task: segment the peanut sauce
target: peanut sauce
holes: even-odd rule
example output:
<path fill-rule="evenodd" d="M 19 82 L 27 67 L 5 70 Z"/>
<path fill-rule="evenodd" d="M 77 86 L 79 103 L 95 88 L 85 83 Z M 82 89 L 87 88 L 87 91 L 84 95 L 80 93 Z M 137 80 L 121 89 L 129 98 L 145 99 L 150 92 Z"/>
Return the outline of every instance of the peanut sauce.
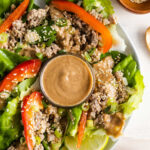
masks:
<path fill-rule="evenodd" d="M 68 107 L 77 105 L 81 103 L 89 96 L 92 91 L 94 83 L 94 80 L 92 71 L 88 64 L 85 61 L 78 57 L 74 55 L 68 54 L 64 55 L 61 55 L 56 57 L 49 61 L 43 70 L 42 76 L 41 81 L 42 79 L 42 87 L 44 91 L 44 93 L 50 100 L 53 103 L 60 106 Z"/>

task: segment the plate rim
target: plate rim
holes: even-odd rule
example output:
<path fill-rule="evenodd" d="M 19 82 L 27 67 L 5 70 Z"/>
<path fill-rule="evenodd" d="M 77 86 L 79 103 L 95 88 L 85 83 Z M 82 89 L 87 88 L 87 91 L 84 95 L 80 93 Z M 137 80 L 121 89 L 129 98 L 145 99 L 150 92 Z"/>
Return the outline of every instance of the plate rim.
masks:
<path fill-rule="evenodd" d="M 131 38 L 124 28 L 120 23 L 117 23 L 116 26 L 116 28 L 118 32 L 119 36 L 121 36 L 124 41 L 125 41 L 126 47 L 125 53 L 127 54 L 131 54 L 136 61 L 138 66 L 139 70 L 141 69 L 140 64 L 138 53 L 136 52 L 136 48 Z M 121 135 L 119 138 L 114 141 L 111 140 L 111 144 L 109 146 L 110 140 L 110 138 L 108 143 L 107 146 L 103 149 L 106 150 L 113 150 L 118 142 L 119 142 L 120 137 L 122 137 Z M 125 121 L 125 125 L 123 129 L 123 134 L 130 121 L 132 116 L 132 113 L 131 116 Z M 45 4 L 44 1 L 39 0 L 35 0 L 35 3 L 42 6 L 42 8 Z"/>
<path fill-rule="evenodd" d="M 136 48 L 134 44 L 129 35 L 124 28 L 119 22 L 116 26 L 118 27 L 116 28 L 118 32 L 119 36 L 121 36 L 121 38 L 125 41 L 126 47 L 125 53 L 129 55 L 130 53 L 133 56 L 137 63 L 139 70 L 141 69 L 140 64 L 138 53 L 137 54 Z M 110 138 L 108 142 L 106 148 L 105 146 L 104 150 L 113 150 L 116 146 L 122 136 L 121 134 L 121 136 L 114 140 L 114 141 Z M 123 132 L 121 133 L 124 133 L 131 119 L 133 114 L 131 114 L 131 116 L 126 120 L 125 121 L 125 125 L 123 129 Z M 131 50 L 128 50 L 129 49 Z"/>

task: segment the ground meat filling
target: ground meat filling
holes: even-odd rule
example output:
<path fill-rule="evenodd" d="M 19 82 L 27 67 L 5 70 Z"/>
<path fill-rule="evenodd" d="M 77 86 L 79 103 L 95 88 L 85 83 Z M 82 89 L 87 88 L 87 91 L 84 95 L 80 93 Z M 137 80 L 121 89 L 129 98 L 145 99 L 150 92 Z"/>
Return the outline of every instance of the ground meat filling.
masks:
<path fill-rule="evenodd" d="M 95 78 L 96 82 L 95 89 L 89 100 L 87 102 L 90 106 L 89 110 L 88 119 L 93 120 L 96 127 L 102 127 L 110 134 L 115 136 L 119 135 L 122 129 L 124 122 L 124 118 L 122 113 L 107 114 L 103 112 L 107 107 L 108 100 L 112 99 L 119 104 L 125 102 L 129 97 L 127 85 L 128 85 L 126 78 L 123 77 L 123 73 L 120 71 L 113 73 L 113 69 L 115 62 L 111 56 L 106 57 L 100 61 L 100 57 L 101 53 L 99 49 L 101 46 L 101 39 L 100 34 L 95 31 L 88 25 L 81 20 L 74 14 L 64 11 L 62 12 L 50 5 L 50 7 L 45 6 L 45 9 L 34 9 L 30 11 L 27 15 L 26 21 L 23 22 L 21 19 L 13 22 L 11 29 L 7 31 L 8 35 L 9 35 L 7 43 L 0 45 L 0 48 L 5 48 L 9 50 L 15 52 L 16 47 L 21 47 L 22 49 L 19 53 L 20 55 L 29 57 L 36 58 L 36 53 L 41 53 L 45 56 L 49 58 L 53 57 L 61 51 L 69 52 L 81 55 L 83 58 L 86 51 L 94 49 L 93 55 L 91 57 L 91 62 L 95 74 Z M 56 128 L 63 135 L 65 132 L 67 125 L 67 119 L 58 113 L 58 108 L 48 104 L 47 108 L 41 111 L 34 113 L 34 137 L 41 140 L 40 144 L 35 141 L 35 145 L 34 150 L 45 150 L 41 143 L 44 139 L 48 142 L 54 143 L 58 143 L 62 139 L 55 136 L 55 132 Z M 51 28 L 56 31 L 56 39 L 48 46 L 42 43 L 36 43 L 36 41 L 40 40 L 40 35 L 32 29 L 41 25 L 48 25 L 48 19 L 49 17 L 52 22 Z M 90 13 L 105 24 L 109 24 L 113 22 L 113 19 L 111 18 L 104 20 L 102 16 L 93 11 Z M 10 150 L 19 150 L 20 146 L 23 150 L 27 150 L 27 146 L 20 144 L 15 143 L 7 149 Z M 67 22 L 65 26 L 60 26 L 56 24 L 59 19 L 63 19 Z M 5 92 L 0 98 L 0 110 L 3 104 L 1 103 L 3 96 L 7 96 Z"/>
<path fill-rule="evenodd" d="M 14 51 L 14 50 L 18 43 L 22 43 L 23 41 L 24 35 L 25 37 L 26 29 L 26 23 L 23 23 L 23 21 L 21 19 L 19 20 L 14 21 L 12 25 L 12 29 L 7 31 L 9 38 L 8 36 L 8 40 L 7 43 L 1 45 L 0 48 L 1 48 L 10 49 L 8 50 Z"/>
<path fill-rule="evenodd" d="M 125 119 L 124 118 L 123 114 L 119 112 L 118 113 L 112 114 L 111 115 L 105 114 L 103 116 L 104 128 L 107 132 L 107 134 L 112 135 L 115 137 L 117 137 L 121 134 L 121 130 L 123 129 Z"/>
<path fill-rule="evenodd" d="M 73 39 L 73 45 L 78 45 L 78 48 L 81 50 L 88 50 L 92 48 L 96 48 L 100 45 L 98 45 L 100 40 L 98 33 L 94 31 L 91 27 L 79 19 L 76 15 L 66 12 L 63 13 L 65 17 L 71 21 L 72 25 L 75 29 L 75 31 L 72 41 Z"/>
<path fill-rule="evenodd" d="M 22 49 L 20 52 L 20 54 L 25 56 L 36 57 L 36 53 L 41 53 L 49 58 L 50 58 L 55 55 L 58 51 L 63 50 L 74 53 L 83 54 L 85 50 L 86 51 L 91 49 L 94 48 L 96 49 L 92 57 L 93 61 L 98 61 L 101 53 L 98 49 L 99 49 L 101 41 L 100 35 L 96 32 L 90 27 L 82 21 L 74 14 L 69 13 L 65 11 L 63 12 L 60 11 L 55 8 L 51 5 L 49 6 L 51 7 L 46 6 L 45 9 L 37 9 L 39 10 L 34 9 L 29 12 L 27 16 L 27 19 L 24 23 L 21 19 L 16 21 L 12 24 L 12 28 L 8 32 L 9 37 L 7 43 L 0 45 L 1 48 L 5 48 L 15 52 L 16 47 L 21 47 Z M 32 31 L 32 28 L 36 27 L 43 24 L 46 18 L 51 18 L 51 19 L 54 23 L 51 27 L 57 32 L 56 35 L 56 40 L 49 46 L 44 47 L 40 44 L 35 44 L 33 43 L 40 39 L 39 35 L 34 31 Z M 59 27 L 59 26 L 55 24 L 58 20 L 62 18 L 66 20 L 67 24 L 63 27 Z"/>
<path fill-rule="evenodd" d="M 123 73 L 120 71 L 119 71 L 115 73 L 115 76 L 118 84 L 117 91 L 117 101 L 118 103 L 122 103 L 126 101 L 129 97 L 128 90 L 127 91 L 127 86 L 128 82 L 127 84 L 127 79 L 123 77 Z"/>
<path fill-rule="evenodd" d="M 33 27 L 35 27 L 41 24 L 44 19 L 46 18 L 48 10 L 49 10 L 49 7 L 44 8 L 46 9 L 37 9 L 39 10 L 34 9 L 30 11 L 27 17 L 28 24 L 30 28 Z"/>
<path fill-rule="evenodd" d="M 93 65 L 93 66 L 95 70 L 96 84 L 97 82 L 95 90 L 91 97 L 89 102 L 90 106 L 90 110 L 89 119 L 93 119 L 94 121 L 95 126 L 104 126 L 105 123 L 102 116 L 103 116 L 103 111 L 107 106 L 107 101 L 110 99 L 114 99 L 118 104 L 125 102 L 128 98 L 129 97 L 126 86 L 127 85 L 127 81 L 126 80 L 123 76 L 123 73 L 120 71 L 115 73 L 115 75 L 112 73 L 114 64 L 114 61 L 111 56 L 108 56 L 98 63 Z M 109 114 L 108 115 L 109 117 Z"/>
<path fill-rule="evenodd" d="M 46 135 L 46 139 L 48 142 L 52 142 L 55 143 L 59 141 L 60 139 L 56 137 L 54 133 L 55 129 L 59 129 L 60 132 L 63 132 L 62 129 L 60 122 L 61 117 L 62 116 L 58 115 L 58 109 L 55 107 L 51 105 L 48 105 L 48 106 L 45 110 L 44 112 L 35 112 L 34 117 L 34 135 L 35 137 L 39 137 L 41 141 L 43 141 L 45 137 L 45 133 Z M 40 147 L 36 147 L 35 150 L 37 150 L 43 146 L 41 145 L 38 146 Z"/>
<path fill-rule="evenodd" d="M 67 12 L 66 11 L 62 12 L 58 10 L 52 6 L 50 6 L 50 15 L 53 20 L 53 21 L 57 21 L 59 19 L 65 18 L 67 22 L 67 26 L 63 27 L 60 27 L 56 25 L 51 26 L 57 31 L 57 38 L 58 40 L 56 42 L 61 48 L 66 50 L 68 52 L 76 53 L 80 53 L 85 50 L 88 50 L 92 48 L 98 48 L 100 39 L 98 33 L 96 32 L 92 29 L 86 24 L 82 21 L 75 15 Z"/>
<path fill-rule="evenodd" d="M 28 150 L 26 143 L 21 143 L 23 144 L 16 142 L 15 142 L 11 145 L 13 146 L 11 146 L 6 150 Z"/>
<path fill-rule="evenodd" d="M 45 139 L 47 142 L 58 143 L 61 139 L 57 137 L 56 137 L 55 133 L 54 133 L 56 129 L 63 133 L 64 132 L 61 124 L 60 123 L 61 116 L 59 115 L 58 114 L 58 109 L 55 107 L 51 105 L 48 105 L 48 106 L 45 110 L 37 112 L 34 113 L 34 129 L 35 145 L 34 150 L 44 150 L 44 146 L 40 143 Z M 23 144 L 14 143 L 13 145 L 8 148 L 8 150 L 27 150 L 27 146 Z M 38 141 L 42 141 L 41 142 L 37 142 L 36 139 L 38 139 Z"/>

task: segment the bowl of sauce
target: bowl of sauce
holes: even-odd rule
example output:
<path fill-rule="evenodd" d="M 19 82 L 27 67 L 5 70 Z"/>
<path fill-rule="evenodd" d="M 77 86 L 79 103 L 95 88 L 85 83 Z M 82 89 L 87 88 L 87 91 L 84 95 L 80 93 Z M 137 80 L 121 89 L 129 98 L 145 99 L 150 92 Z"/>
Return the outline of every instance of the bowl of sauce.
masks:
<path fill-rule="evenodd" d="M 135 13 L 141 14 L 150 13 L 150 0 L 119 0 L 120 3 L 126 8 L 131 11 Z"/>
<path fill-rule="evenodd" d="M 40 78 L 40 83 L 41 89 L 45 97 L 53 104 L 60 107 L 73 107 L 78 105 L 82 103 L 90 97 L 94 89 L 95 84 L 95 80 L 94 75 L 92 68 L 89 63 L 85 61 L 85 60 L 78 56 L 73 54 L 64 54 L 62 55 L 58 55 L 48 60 L 43 67 L 41 71 Z"/>

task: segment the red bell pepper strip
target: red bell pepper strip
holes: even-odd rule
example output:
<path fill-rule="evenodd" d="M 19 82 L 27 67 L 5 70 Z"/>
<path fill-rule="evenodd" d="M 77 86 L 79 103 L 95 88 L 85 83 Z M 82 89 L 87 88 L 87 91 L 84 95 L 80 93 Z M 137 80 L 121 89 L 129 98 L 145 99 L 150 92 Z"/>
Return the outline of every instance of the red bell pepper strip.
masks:
<path fill-rule="evenodd" d="M 79 6 L 71 2 L 62 0 L 53 0 L 51 3 L 58 9 L 64 11 L 64 10 L 74 13 L 83 21 L 88 24 L 96 31 L 101 34 L 103 47 L 102 48 L 102 52 L 105 53 L 111 48 L 112 44 L 112 37 L 110 31 L 98 20 L 93 16 L 91 15 L 82 8 Z"/>
<path fill-rule="evenodd" d="M 0 33 L 4 32 L 11 27 L 12 23 L 16 20 L 18 19 L 23 15 L 29 4 L 30 0 L 25 0 L 14 10 L 15 11 L 11 13 L 8 17 L 0 26 Z"/>
<path fill-rule="evenodd" d="M 77 148 L 80 148 L 84 134 L 85 129 L 86 125 L 87 118 L 88 112 L 84 111 L 83 110 L 81 117 L 78 129 L 78 137 Z"/>
<path fill-rule="evenodd" d="M 29 150 L 33 150 L 34 146 L 35 142 L 34 144 L 35 138 L 33 133 L 34 133 L 33 127 L 34 129 L 34 112 L 43 109 L 42 98 L 42 94 L 39 92 L 33 92 L 31 95 L 27 96 L 23 99 L 23 104 L 21 112 L 23 124 L 24 126 L 24 132 L 27 145 Z"/>
<path fill-rule="evenodd" d="M 16 85 L 20 82 L 27 78 L 31 78 L 37 75 L 37 73 L 38 73 L 41 66 L 42 61 L 38 59 L 34 59 L 32 60 L 26 61 L 20 64 L 9 73 L 3 80 L 0 85 L 0 92 L 7 91 L 7 92 L 11 92 Z"/>

